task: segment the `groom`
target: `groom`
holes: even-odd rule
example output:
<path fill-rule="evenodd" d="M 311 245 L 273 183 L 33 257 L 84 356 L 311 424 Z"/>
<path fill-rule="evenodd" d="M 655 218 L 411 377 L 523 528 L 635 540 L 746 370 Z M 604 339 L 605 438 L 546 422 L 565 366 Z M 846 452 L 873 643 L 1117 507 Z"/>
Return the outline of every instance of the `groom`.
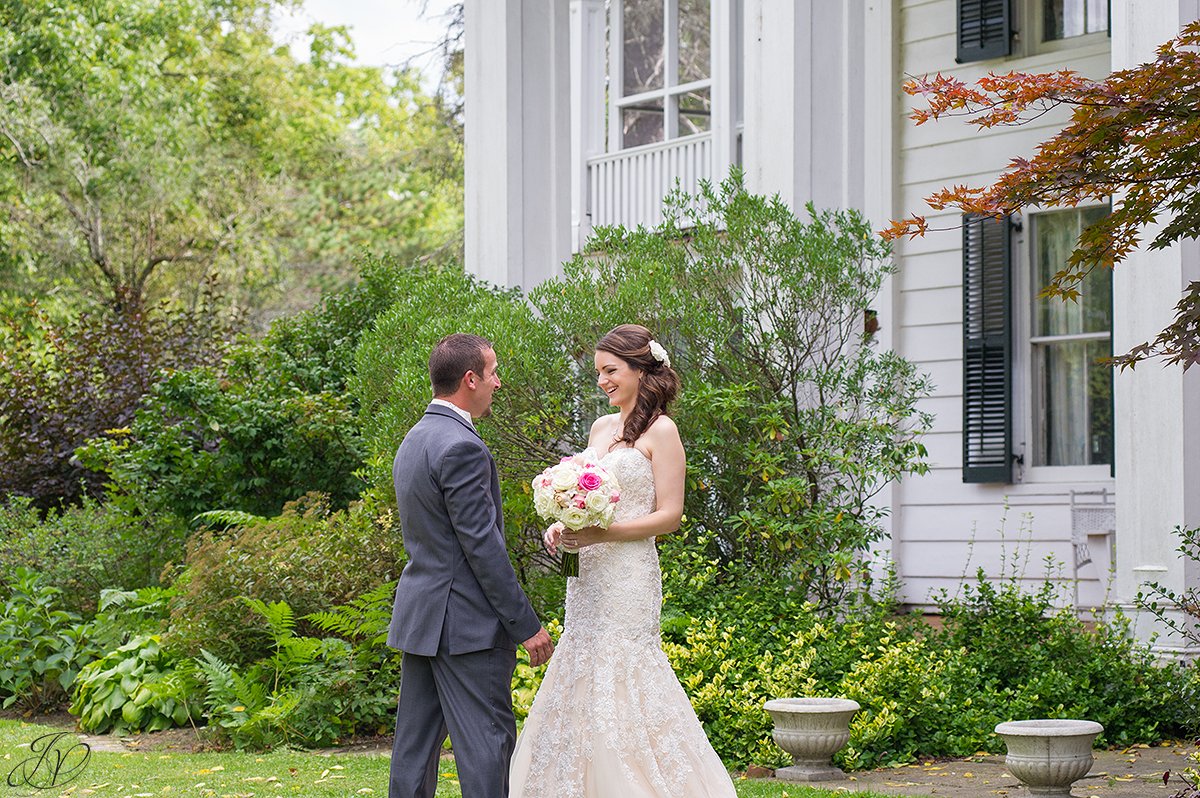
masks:
<path fill-rule="evenodd" d="M 462 793 L 470 798 L 506 798 L 508 791 L 508 767 L 516 735 L 510 692 L 517 642 L 526 647 L 534 667 L 548 661 L 554 646 L 519 586 L 506 550 L 498 475 L 491 454 L 475 429 L 472 420 L 490 415 L 493 392 L 500 388 L 496 354 L 487 338 L 455 333 L 439 341 L 430 355 L 429 368 L 434 397 L 421 420 L 407 433 L 395 457 L 393 473 L 407 563 L 398 584 L 387 644 L 404 652 L 388 798 L 433 798 L 437 782 L 439 753 L 448 730 L 451 736 Z"/>

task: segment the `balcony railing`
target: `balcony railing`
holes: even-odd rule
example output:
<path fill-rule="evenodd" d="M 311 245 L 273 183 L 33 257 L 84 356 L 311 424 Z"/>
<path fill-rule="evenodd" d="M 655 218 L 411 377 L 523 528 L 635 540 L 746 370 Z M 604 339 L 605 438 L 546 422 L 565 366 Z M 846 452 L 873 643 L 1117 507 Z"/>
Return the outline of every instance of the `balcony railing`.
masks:
<path fill-rule="evenodd" d="M 712 133 L 706 133 L 661 143 L 634 148 L 591 158 L 587 161 L 590 226 L 619 225 L 632 228 L 641 225 L 651 227 L 660 223 L 663 197 L 678 185 L 686 192 L 696 192 L 701 180 L 710 179 L 712 166 Z"/>

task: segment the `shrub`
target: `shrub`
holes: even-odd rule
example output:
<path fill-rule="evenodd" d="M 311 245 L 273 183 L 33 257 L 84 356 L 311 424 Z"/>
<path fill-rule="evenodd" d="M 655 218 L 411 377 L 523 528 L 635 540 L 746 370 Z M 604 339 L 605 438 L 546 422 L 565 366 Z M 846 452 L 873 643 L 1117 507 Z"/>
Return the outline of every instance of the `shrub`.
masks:
<path fill-rule="evenodd" d="M 83 497 L 79 505 L 39 512 L 30 497 L 10 496 L 0 503 L 0 596 L 9 588 L 11 577 L 21 565 L 40 572 L 45 584 L 60 588 L 59 604 L 66 609 L 86 615 L 94 614 L 102 589 L 117 587 L 133 589 L 156 584 L 163 565 L 182 556 L 187 529 L 176 517 L 166 514 L 144 514 Z"/>
<path fill-rule="evenodd" d="M 35 302 L 23 314 L 5 320 L 7 345 L 0 349 L 0 461 L 6 465 L 0 474 L 0 493 L 10 492 L 31 497 L 42 509 L 79 498 L 85 486 L 98 487 L 101 480 L 72 458 L 75 449 L 90 438 L 129 423 L 141 397 L 156 383 L 163 371 L 217 361 L 219 347 L 232 325 L 215 311 L 216 295 L 211 284 L 200 307 L 190 311 L 161 306 L 145 307 L 137 297 L 125 296 L 112 306 L 88 309 L 64 324 L 41 312 Z"/>
<path fill-rule="evenodd" d="M 125 734 L 142 731 L 157 731 L 186 723 L 191 717 L 188 706 L 188 694 L 194 689 L 189 683 L 185 672 L 175 671 L 174 658 L 163 648 L 158 635 L 139 635 L 85 666 L 78 675 L 73 687 L 74 700 L 69 711 L 78 718 L 80 728 L 85 732 Z"/>
<path fill-rule="evenodd" d="M 344 637 L 321 638 L 296 636 L 296 618 L 286 602 L 265 603 L 255 600 L 245 602 L 269 627 L 272 644 L 270 655 L 242 669 L 204 651 L 197 664 L 206 684 L 204 703 L 210 726 L 240 749 L 261 749 L 277 745 L 322 746 L 334 744 L 357 732 L 383 733 L 393 725 L 401 655 L 385 645 L 393 591 L 387 584 L 348 604 L 311 618 L 321 628 L 338 632 Z"/>
<path fill-rule="evenodd" d="M 705 535 L 709 555 L 724 565 L 741 563 L 767 570 L 787 569 L 796 585 L 823 608 L 833 610 L 868 578 L 860 558 L 882 535 L 881 511 L 871 500 L 888 482 L 926 469 L 922 437 L 932 420 L 915 406 L 931 387 L 909 362 L 876 346 L 868 319 L 881 284 L 894 270 L 888 249 L 858 212 L 809 210 L 800 219 L 784 203 L 746 193 L 737 174 L 719 187 L 705 186 L 696 197 L 677 193 L 667 200 L 666 221 L 654 230 L 599 229 L 588 251 L 564 266 L 564 275 L 533 290 L 529 298 L 576 364 L 560 373 L 580 396 L 594 394 L 590 353 L 596 339 L 614 325 L 634 320 L 648 325 L 668 350 L 685 386 L 676 417 L 688 449 L 687 516 Z"/>
<path fill-rule="evenodd" d="M 184 566 L 173 581 L 176 593 L 171 602 L 170 644 L 193 657 L 205 648 L 221 659 L 238 663 L 253 662 L 263 656 L 270 646 L 270 632 L 261 617 L 248 608 L 242 597 L 270 602 L 287 601 L 299 615 L 330 609 L 386 583 L 393 589 L 404 559 L 392 509 L 370 493 L 347 509 L 333 511 L 324 495 L 313 494 L 285 506 L 282 516 L 223 531 L 202 530 L 189 541 Z"/>
<path fill-rule="evenodd" d="M 38 573 L 19 567 L 0 616 L 0 706 L 33 712 L 54 708 L 62 702 L 84 663 L 91 658 L 79 615 L 61 608 L 59 601 L 63 591 L 45 583 Z"/>
<path fill-rule="evenodd" d="M 115 502 L 159 513 L 170 512 L 187 519 L 212 508 L 240 510 L 262 515 L 276 515 L 284 504 L 312 490 L 323 490 L 337 506 L 344 506 L 355 496 L 362 484 L 353 474 L 362 462 L 351 404 L 347 397 L 329 392 L 309 394 L 260 370 L 232 381 L 213 368 L 200 368 L 174 373 L 154 388 L 127 428 L 113 431 L 92 440 L 78 452 L 83 463 L 108 474 Z"/>

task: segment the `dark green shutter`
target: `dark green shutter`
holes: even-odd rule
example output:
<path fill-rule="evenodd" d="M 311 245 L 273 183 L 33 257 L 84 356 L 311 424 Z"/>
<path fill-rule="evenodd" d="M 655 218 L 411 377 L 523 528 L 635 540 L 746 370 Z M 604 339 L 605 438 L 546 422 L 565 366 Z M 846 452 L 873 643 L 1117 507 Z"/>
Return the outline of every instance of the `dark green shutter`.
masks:
<path fill-rule="evenodd" d="M 1011 268 L 1011 223 L 1008 217 L 1000 219 L 969 214 L 963 217 L 963 482 L 1009 483 L 1012 477 L 1012 442 L 1011 363 L 1012 359 Z"/>
<path fill-rule="evenodd" d="M 962 63 L 1004 57 L 1011 53 L 1011 0 L 957 0 L 957 62 Z"/>

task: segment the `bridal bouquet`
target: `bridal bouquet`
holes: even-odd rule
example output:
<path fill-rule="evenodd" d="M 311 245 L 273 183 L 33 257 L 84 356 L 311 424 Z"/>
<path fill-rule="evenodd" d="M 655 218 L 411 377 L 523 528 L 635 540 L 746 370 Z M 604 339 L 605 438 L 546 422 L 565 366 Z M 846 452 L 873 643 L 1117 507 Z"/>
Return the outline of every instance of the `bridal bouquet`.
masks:
<path fill-rule="evenodd" d="M 573 531 L 589 526 L 607 527 L 612 522 L 617 502 L 620 498 L 619 486 L 614 475 L 603 467 L 586 452 L 563 458 L 560 462 L 547 468 L 532 481 L 533 494 L 535 509 L 542 518 L 562 523 Z M 578 576 L 578 553 L 564 547 L 563 575 Z"/>

